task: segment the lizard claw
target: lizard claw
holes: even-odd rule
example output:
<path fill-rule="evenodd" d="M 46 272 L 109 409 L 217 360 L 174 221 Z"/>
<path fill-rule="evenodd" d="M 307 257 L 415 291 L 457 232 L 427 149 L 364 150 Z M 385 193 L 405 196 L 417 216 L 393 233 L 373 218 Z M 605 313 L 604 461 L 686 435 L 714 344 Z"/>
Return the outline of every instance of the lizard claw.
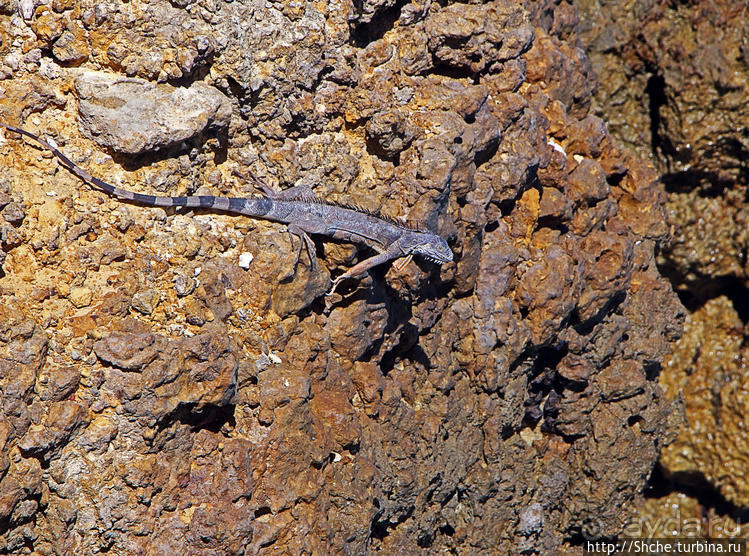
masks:
<path fill-rule="evenodd" d="M 399 271 L 403 270 L 412 260 L 413 258 L 413 254 L 408 254 L 407 256 L 396 262 L 393 266 Z"/>
<path fill-rule="evenodd" d="M 326 296 L 330 296 L 334 294 L 337 287 L 340 282 L 347 277 L 345 274 L 336 278 L 333 282 L 330 291 L 325 294 Z"/>

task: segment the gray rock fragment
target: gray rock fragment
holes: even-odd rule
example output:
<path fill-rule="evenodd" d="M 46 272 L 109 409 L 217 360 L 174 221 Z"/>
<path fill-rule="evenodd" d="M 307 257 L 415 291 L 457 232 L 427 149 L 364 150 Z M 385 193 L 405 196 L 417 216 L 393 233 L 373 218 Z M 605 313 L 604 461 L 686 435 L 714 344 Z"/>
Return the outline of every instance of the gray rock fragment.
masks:
<path fill-rule="evenodd" d="M 16 202 L 10 202 L 4 207 L 0 213 L 6 221 L 12 224 L 19 225 L 23 221 L 25 217 L 25 213 L 24 209 L 22 205 Z"/>
<path fill-rule="evenodd" d="M 63 64 L 78 66 L 88 59 L 89 53 L 86 43 L 70 31 L 66 30 L 61 35 L 55 42 L 52 49 L 52 53 L 57 60 Z"/>
<path fill-rule="evenodd" d="M 31 19 L 33 15 L 35 9 L 38 4 L 42 3 L 38 0 L 19 0 L 18 5 L 18 9 L 19 13 L 26 22 Z"/>
<path fill-rule="evenodd" d="M 180 274 L 176 276 L 175 281 L 175 288 L 176 294 L 180 297 L 184 297 L 192 293 L 197 286 L 196 282 L 192 277 L 186 276 Z"/>
<path fill-rule="evenodd" d="M 137 292 L 132 299 L 132 307 L 139 312 L 146 315 L 152 314 L 154 309 L 158 303 L 159 299 L 158 295 L 153 289 L 146 289 Z"/>
<path fill-rule="evenodd" d="M 541 530 L 544 522 L 543 509 L 542 505 L 536 502 L 528 506 L 521 512 L 517 530 L 521 535 L 528 536 Z"/>
<path fill-rule="evenodd" d="M 75 86 L 79 99 L 79 115 L 83 133 L 102 145 L 120 153 L 133 155 L 166 148 L 195 137 L 207 129 L 228 127 L 231 115 L 230 100 L 214 87 L 201 82 L 194 83 L 188 88 L 157 85 L 141 79 L 121 77 L 103 72 L 87 71 L 76 78 Z"/>

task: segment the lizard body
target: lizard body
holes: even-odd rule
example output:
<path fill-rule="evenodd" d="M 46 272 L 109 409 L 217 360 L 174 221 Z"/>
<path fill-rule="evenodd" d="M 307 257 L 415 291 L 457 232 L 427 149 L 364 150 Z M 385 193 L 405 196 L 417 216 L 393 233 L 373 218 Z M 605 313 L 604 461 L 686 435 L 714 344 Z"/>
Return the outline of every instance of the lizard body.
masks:
<path fill-rule="evenodd" d="M 304 243 L 313 269 L 315 265 L 314 245 L 307 234 L 317 234 L 340 240 L 363 244 L 379 253 L 358 263 L 334 281 L 329 295 L 342 280 L 359 276 L 376 266 L 393 259 L 405 257 L 404 266 L 414 254 L 440 264 L 450 262 L 454 255 L 443 238 L 430 232 L 411 228 L 387 219 L 376 216 L 355 208 L 326 203 L 316 198 L 309 187 L 298 186 L 278 193 L 253 177 L 266 195 L 261 197 L 239 198 L 212 196 L 157 196 L 137 193 L 114 186 L 93 176 L 73 162 L 53 144 L 23 129 L 0 122 L 0 126 L 29 138 L 50 150 L 63 166 L 85 182 L 117 198 L 148 206 L 167 207 L 183 206 L 216 210 L 279 222 L 287 224 L 289 232 L 301 239 L 297 253 L 297 264 Z"/>

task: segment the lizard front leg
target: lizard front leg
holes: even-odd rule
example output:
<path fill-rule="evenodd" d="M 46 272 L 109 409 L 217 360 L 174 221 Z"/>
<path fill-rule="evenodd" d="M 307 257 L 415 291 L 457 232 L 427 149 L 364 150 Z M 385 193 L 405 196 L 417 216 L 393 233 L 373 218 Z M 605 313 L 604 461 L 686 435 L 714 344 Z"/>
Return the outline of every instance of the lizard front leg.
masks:
<path fill-rule="evenodd" d="M 365 273 L 371 269 L 392 259 L 402 255 L 399 250 L 387 250 L 377 255 L 373 256 L 358 263 L 343 274 L 335 279 L 330 290 L 326 295 L 332 295 L 339 283 L 346 279 L 353 278 Z"/>

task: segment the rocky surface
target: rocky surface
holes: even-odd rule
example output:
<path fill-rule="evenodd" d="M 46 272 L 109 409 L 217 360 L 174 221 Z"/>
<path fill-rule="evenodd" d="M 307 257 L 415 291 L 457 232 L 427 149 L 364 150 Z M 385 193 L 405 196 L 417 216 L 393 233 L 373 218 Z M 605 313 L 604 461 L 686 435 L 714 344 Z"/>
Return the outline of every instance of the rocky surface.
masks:
<path fill-rule="evenodd" d="M 655 162 L 668 193 L 668 216 L 675 235 L 672 243 L 661 255 L 659 263 L 691 310 L 684 335 L 664 369 L 661 381 L 670 398 L 683 398 L 685 420 L 676 442 L 664 451 L 660 462 L 665 484 L 656 486 L 689 513 L 697 505 L 705 515 L 718 512 L 742 523 L 749 501 L 747 497 L 745 439 L 747 312 L 747 148 L 745 130 L 749 122 L 746 102 L 749 86 L 746 41 L 749 19 L 746 7 L 735 2 L 685 3 L 654 2 L 639 4 L 636 14 L 619 3 L 578 0 L 581 34 L 599 78 L 595 112 L 605 118 L 617 139 Z"/>
<path fill-rule="evenodd" d="M 675 442 L 664 449 L 660 460 L 664 470 L 678 482 L 702 486 L 701 480 L 711 485 L 728 501 L 738 507 L 749 506 L 749 460 L 743 447 L 747 444 L 747 420 L 746 409 L 748 388 L 746 371 L 749 353 L 744 345 L 744 326 L 729 299 L 722 295 L 709 301 L 687 319 L 683 336 L 677 343 L 664 368 L 662 379 L 668 396 L 675 398 L 683 394 L 686 419 Z"/>
<path fill-rule="evenodd" d="M 671 223 L 676 227 L 673 244 L 664 254 L 663 264 L 676 285 L 703 299 L 715 296 L 715 279 L 738 279 L 746 285 L 748 275 L 743 255 L 748 248 L 746 194 L 747 174 L 745 166 L 748 150 L 743 131 L 749 121 L 749 110 L 745 102 L 749 88 L 749 69 L 745 39 L 749 30 L 749 17 L 744 6 L 731 1 L 720 1 L 702 5 L 656 2 L 641 5 L 636 15 L 627 7 L 614 2 L 592 2 L 580 0 L 575 3 L 581 12 L 581 32 L 596 70 L 601 76 L 596 98 L 597 113 L 606 119 L 613 133 L 621 142 L 655 163 L 669 192 L 668 205 Z"/>
<path fill-rule="evenodd" d="M 319 266 L 292 265 L 296 247 L 282 225 L 226 215 L 169 211 L 123 204 L 85 186 L 30 143 L 7 134 L 0 150 L 6 213 L 2 213 L 3 274 L 0 278 L 0 364 L 9 367 L 2 377 L 0 549 L 18 552 L 340 553 L 442 551 L 497 553 L 579 553 L 581 538 L 617 535 L 627 523 L 626 504 L 643 488 L 664 441 L 671 406 L 655 380 L 661 362 L 680 329 L 682 308 L 655 266 L 654 252 L 668 237 L 663 191 L 651 166 L 613 144 L 603 120 L 589 113 L 594 81 L 570 5 L 551 2 L 527 5 L 499 0 L 485 4 L 257 4 L 236 1 L 18 4 L 0 17 L 0 118 L 47 135 L 92 174 L 145 193 L 251 195 L 251 185 L 235 181 L 231 171 L 249 169 L 280 188 L 306 183 L 328 201 L 350 202 L 428 227 L 449 240 L 457 259 L 441 269 L 425 262 L 382 268 L 326 299 L 329 280 L 367 254 L 350 245 L 317 240 Z M 130 149 L 125 131 L 150 119 L 119 125 L 119 107 L 144 100 L 146 90 L 162 96 L 164 125 L 144 125 L 151 137 Z M 207 118 L 192 120 L 184 137 L 171 100 L 195 90 L 219 92 L 232 106 L 201 104 L 228 131 L 210 132 Z M 126 88 L 87 97 L 88 77 L 104 72 Z M 100 144 L 86 111 L 93 97 L 110 138 Z"/>
<path fill-rule="evenodd" d="M 701 503 L 694 497 L 681 492 L 671 492 L 661 496 L 648 497 L 643 502 L 639 515 L 626 527 L 624 535 L 631 538 L 658 538 L 681 537 L 716 538 L 745 538 L 749 528 L 743 520 L 737 521 L 726 513 L 726 508 L 719 508 Z"/>

